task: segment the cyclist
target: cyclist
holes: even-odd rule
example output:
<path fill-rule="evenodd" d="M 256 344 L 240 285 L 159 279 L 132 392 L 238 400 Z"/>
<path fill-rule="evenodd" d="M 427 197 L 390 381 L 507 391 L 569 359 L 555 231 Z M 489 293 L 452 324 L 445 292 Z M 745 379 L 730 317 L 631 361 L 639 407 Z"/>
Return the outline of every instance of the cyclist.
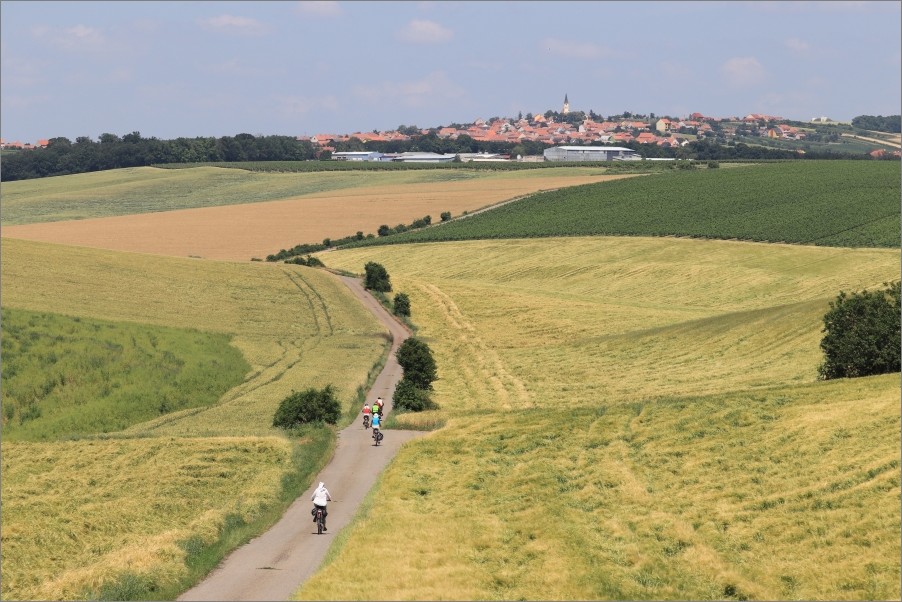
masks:
<path fill-rule="evenodd" d="M 378 407 L 378 412 L 381 416 L 384 412 L 383 408 L 384 404 L 382 397 L 378 397 L 377 400 L 374 405 Z"/>
<path fill-rule="evenodd" d="M 367 401 L 364 405 L 362 410 L 364 417 L 364 424 L 367 428 L 369 425 L 371 413 L 371 409 Z"/>
<path fill-rule="evenodd" d="M 313 522 L 316 522 L 316 512 L 317 508 L 321 508 L 323 511 L 323 530 L 326 531 L 326 518 L 328 514 L 326 508 L 328 501 L 332 501 L 331 495 L 322 481 L 319 485 L 311 497 L 314 503 L 314 507 L 311 512 L 313 516 Z"/>
<path fill-rule="evenodd" d="M 375 440 L 378 436 L 381 424 L 381 415 L 378 413 L 373 413 L 372 424 L 373 433 L 372 438 Z"/>

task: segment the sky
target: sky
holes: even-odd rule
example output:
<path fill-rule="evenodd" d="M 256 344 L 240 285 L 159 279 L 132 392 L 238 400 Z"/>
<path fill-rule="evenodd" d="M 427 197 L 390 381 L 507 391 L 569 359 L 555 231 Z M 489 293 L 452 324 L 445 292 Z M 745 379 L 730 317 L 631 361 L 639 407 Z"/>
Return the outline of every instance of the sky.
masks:
<path fill-rule="evenodd" d="M 572 109 L 612 116 L 625 112 L 684 118 L 694 111 L 717 118 L 762 113 L 802 121 L 822 116 L 845 122 L 858 115 L 900 115 L 902 81 L 902 2 L 630 1 L 383 2 L 379 1 L 182 2 L 1 0 L 0 5 L 0 135 L 6 141 L 32 142 L 57 137 L 98 139 L 103 132 L 121 136 L 133 132 L 160 139 L 233 136 L 239 134 L 305 136 L 391 130 L 401 125 L 431 127 L 561 109 L 566 93 Z"/>

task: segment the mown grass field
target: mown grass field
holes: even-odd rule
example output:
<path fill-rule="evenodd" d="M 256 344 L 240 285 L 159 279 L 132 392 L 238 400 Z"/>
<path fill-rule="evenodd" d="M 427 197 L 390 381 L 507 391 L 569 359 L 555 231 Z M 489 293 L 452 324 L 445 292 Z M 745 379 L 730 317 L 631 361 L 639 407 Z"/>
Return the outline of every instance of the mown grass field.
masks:
<path fill-rule="evenodd" d="M 629 180 L 585 185 L 543 193 L 480 215 L 392 237 L 357 243 L 361 245 L 480 239 L 593 235 L 676 236 L 796 243 L 809 245 L 898 248 L 900 244 L 900 162 L 880 161 L 798 161 L 745 166 L 735 169 L 680 170 Z"/>
<path fill-rule="evenodd" d="M 543 190 L 633 176 L 606 174 L 606 168 L 561 168 L 502 173 L 440 170 L 375 173 L 358 171 L 329 173 L 274 174 L 212 168 L 161 170 L 145 168 L 135 172 L 124 170 L 7 183 L 4 187 L 4 236 L 78 246 L 185 257 L 247 261 L 254 257 L 261 258 L 298 244 L 319 243 L 326 238 L 342 238 L 360 232 L 375 234 L 380 225 L 408 224 L 429 214 L 436 222 L 443 211 L 456 215 Z"/>
<path fill-rule="evenodd" d="M 434 397 L 441 407 L 430 418 L 447 420 L 447 426 L 402 451 L 328 565 L 297 592 L 297 599 L 898 599 L 900 592 L 899 374 L 829 382 L 816 381 L 823 314 L 840 290 L 858 290 L 898 278 L 901 254 L 895 249 L 854 249 L 685 239 L 592 237 L 410 245 L 339 251 L 321 255 L 328 266 L 355 271 L 368 260 L 384 264 L 396 290 L 409 293 L 414 322 L 435 353 L 439 369 Z M 381 556 L 388 579 L 359 579 L 359 567 Z"/>
<path fill-rule="evenodd" d="M 209 262 L 76 248 L 3 238 L 2 295 L 4 311 L 58 314 L 50 319 L 62 322 L 105 323 L 109 338 L 137 336 L 228 337 L 250 367 L 241 382 L 220 397 L 216 404 L 171 412 L 105 436 L 48 442 L 4 441 L 2 462 L 3 530 L 2 598 L 11 599 L 129 598 L 138 594 L 158 600 L 176 596 L 202 574 L 216 558 L 209 558 L 209 548 L 222 535 L 247 538 L 273 521 L 299 492 L 325 460 L 335 437 L 329 429 L 311 430 L 302 439 L 291 439 L 270 425 L 278 403 L 293 390 L 334 384 L 343 403 L 356 410 L 356 393 L 383 352 L 387 335 L 341 283 L 324 272 L 298 266 Z M 112 379 L 126 378 L 113 362 L 106 364 Z M 34 437 L 41 437 L 40 418 L 33 420 Z M 161 397 L 149 400 L 157 416 Z M 220 544 L 220 554 L 241 541 Z M 190 346 L 181 345 L 182 354 L 192 352 Z M 10 360 L 4 349 L 4 367 Z"/>

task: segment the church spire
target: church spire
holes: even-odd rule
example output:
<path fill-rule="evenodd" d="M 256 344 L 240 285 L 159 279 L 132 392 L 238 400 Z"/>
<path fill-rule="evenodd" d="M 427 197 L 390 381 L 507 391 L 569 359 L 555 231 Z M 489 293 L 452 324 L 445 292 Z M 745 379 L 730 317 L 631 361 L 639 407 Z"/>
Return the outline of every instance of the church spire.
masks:
<path fill-rule="evenodd" d="M 563 106 L 562 111 L 563 114 L 568 114 L 570 110 L 569 99 L 568 101 L 568 96 L 565 92 L 565 97 Z"/>

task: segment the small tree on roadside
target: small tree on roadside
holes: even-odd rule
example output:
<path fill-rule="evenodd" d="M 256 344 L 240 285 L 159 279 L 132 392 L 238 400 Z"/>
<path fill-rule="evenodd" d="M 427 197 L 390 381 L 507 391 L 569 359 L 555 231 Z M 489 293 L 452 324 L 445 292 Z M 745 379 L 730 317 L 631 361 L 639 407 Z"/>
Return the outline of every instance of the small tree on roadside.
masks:
<path fill-rule="evenodd" d="M 430 347 L 421 340 L 415 337 L 410 337 L 403 342 L 396 353 L 396 357 L 403 370 L 403 380 L 408 380 L 419 389 L 432 390 L 432 382 L 438 379 L 436 365 Z"/>
<path fill-rule="evenodd" d="M 373 262 L 369 262 L 364 265 L 365 269 L 364 288 L 380 292 L 390 292 L 392 289 L 389 276 L 385 268 L 380 264 Z"/>
<path fill-rule="evenodd" d="M 900 371 L 900 310 L 900 282 L 884 283 L 883 290 L 855 292 L 848 294 L 841 292 L 835 301 L 830 303 L 830 309 L 824 317 L 824 337 L 820 344 L 825 356 L 825 361 L 819 368 L 819 377 L 824 380 L 839 378 L 866 376 Z"/>
<path fill-rule="evenodd" d="M 431 399 L 428 391 L 418 388 L 408 378 L 403 378 L 396 387 L 392 400 L 393 408 L 403 411 L 408 411 L 417 412 L 425 410 L 435 409 L 439 406 Z"/>
<path fill-rule="evenodd" d="M 331 424 L 336 424 L 341 414 L 341 408 L 332 385 L 327 385 L 324 389 L 318 390 L 311 388 L 301 392 L 294 391 L 281 402 L 273 418 L 273 426 L 288 429 L 314 422 L 325 422 Z"/>
<path fill-rule="evenodd" d="M 384 225 L 380 225 L 377 231 L 378 236 L 382 237 L 387 236 L 392 233 L 391 232 L 391 228 L 387 225 L 383 224 Z"/>
<path fill-rule="evenodd" d="M 393 310 L 396 315 L 410 317 L 410 301 L 408 295 L 404 293 L 397 293 L 393 300 Z"/>
<path fill-rule="evenodd" d="M 441 213 L 440 216 L 442 222 L 450 221 L 452 216 L 451 217 L 451 212 L 446 211 Z"/>

